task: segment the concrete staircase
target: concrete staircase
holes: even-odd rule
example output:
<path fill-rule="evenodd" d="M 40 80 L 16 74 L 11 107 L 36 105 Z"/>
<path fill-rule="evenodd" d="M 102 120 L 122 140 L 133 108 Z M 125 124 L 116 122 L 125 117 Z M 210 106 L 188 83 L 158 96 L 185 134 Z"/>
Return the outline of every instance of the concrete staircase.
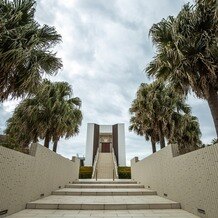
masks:
<path fill-rule="evenodd" d="M 10 216 L 12 218 L 18 217 L 27 218 L 34 216 L 35 218 L 50 217 L 90 217 L 88 216 L 97 217 L 113 217 L 117 216 L 134 217 L 151 217 L 155 218 L 164 216 L 165 218 L 172 217 L 194 218 L 195 216 L 187 212 L 180 209 L 180 203 L 176 202 L 157 196 L 156 191 L 144 188 L 144 186 L 129 180 L 102 180 L 98 181 L 92 180 L 82 180 L 65 186 L 65 188 L 54 191 L 50 196 L 31 202 L 27 203 L 25 210 Z M 181 216 L 177 215 L 181 214 Z"/>
<path fill-rule="evenodd" d="M 81 209 L 85 210 L 89 209 L 96 210 L 133 209 L 180 209 L 180 204 L 176 202 L 166 199 L 157 196 L 155 191 L 147 189 L 145 189 L 143 185 L 140 185 L 135 182 L 130 181 L 123 183 L 121 181 L 117 181 L 109 183 L 106 181 L 101 181 L 92 183 L 83 181 L 79 183 L 75 183 L 67 185 L 64 189 L 58 190 L 53 192 L 51 196 L 32 202 L 27 204 L 27 209 L 75 209 L 79 210 Z"/>
<path fill-rule="evenodd" d="M 112 153 L 99 153 L 96 169 L 97 171 L 97 178 L 100 179 L 113 179 L 113 175 L 114 171 L 113 171 L 115 167 L 114 165 Z"/>

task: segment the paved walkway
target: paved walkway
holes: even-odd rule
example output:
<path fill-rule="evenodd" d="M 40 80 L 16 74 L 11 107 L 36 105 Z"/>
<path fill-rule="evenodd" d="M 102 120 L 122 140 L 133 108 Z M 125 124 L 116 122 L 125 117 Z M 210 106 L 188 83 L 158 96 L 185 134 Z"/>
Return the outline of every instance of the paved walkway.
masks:
<path fill-rule="evenodd" d="M 169 217 L 184 218 L 195 218 L 198 217 L 180 209 L 180 204 L 171 200 L 157 196 L 155 190 L 145 189 L 143 186 L 129 180 L 118 180 L 114 181 L 110 180 L 103 180 L 99 181 L 91 180 L 83 180 L 67 185 L 66 188 L 55 191 L 50 196 L 31 202 L 27 203 L 27 209 L 10 216 L 12 218 L 27 218 L 64 217 L 118 217 L 122 216 L 129 217 L 165 218 Z"/>
<path fill-rule="evenodd" d="M 197 216 L 195 216 L 183 210 L 179 209 L 167 209 L 163 210 L 158 209 L 154 210 L 55 210 L 31 209 L 27 209 L 22 211 L 11 216 L 9 217 L 12 218 L 56 218 L 60 217 L 64 218 L 88 218 L 88 217 L 107 218 L 122 217 L 129 218 L 170 218 L 197 218 Z"/>
<path fill-rule="evenodd" d="M 113 175 L 114 171 L 113 170 L 115 166 L 114 165 L 113 158 L 113 154 L 111 153 L 102 153 L 100 152 L 98 156 L 97 167 L 96 166 L 97 173 L 97 177 L 100 179 L 113 179 Z"/>

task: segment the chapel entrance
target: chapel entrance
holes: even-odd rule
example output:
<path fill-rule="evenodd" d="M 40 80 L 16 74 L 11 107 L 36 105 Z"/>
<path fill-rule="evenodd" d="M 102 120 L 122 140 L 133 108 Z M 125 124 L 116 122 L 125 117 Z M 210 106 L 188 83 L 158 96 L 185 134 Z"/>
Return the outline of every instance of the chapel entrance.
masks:
<path fill-rule="evenodd" d="M 101 152 L 104 153 L 110 153 L 110 143 L 102 143 L 102 148 Z"/>

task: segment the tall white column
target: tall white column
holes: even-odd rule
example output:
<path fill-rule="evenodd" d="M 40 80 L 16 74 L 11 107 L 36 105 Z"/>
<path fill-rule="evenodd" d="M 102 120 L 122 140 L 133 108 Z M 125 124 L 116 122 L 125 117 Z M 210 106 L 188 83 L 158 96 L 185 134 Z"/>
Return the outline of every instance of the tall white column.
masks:
<path fill-rule="evenodd" d="M 87 126 L 87 131 L 86 146 L 86 151 L 85 162 L 85 166 L 92 166 L 93 156 L 93 150 L 94 134 L 94 123 L 88 123 Z"/>
<path fill-rule="evenodd" d="M 118 165 L 121 166 L 126 166 L 126 158 L 125 143 L 125 133 L 124 124 L 118 124 L 118 163 L 119 161 Z"/>

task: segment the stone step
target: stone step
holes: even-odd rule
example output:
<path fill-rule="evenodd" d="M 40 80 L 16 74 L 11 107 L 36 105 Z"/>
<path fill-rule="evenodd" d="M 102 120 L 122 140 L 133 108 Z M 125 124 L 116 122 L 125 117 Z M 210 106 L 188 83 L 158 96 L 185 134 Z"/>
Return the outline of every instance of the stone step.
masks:
<path fill-rule="evenodd" d="M 113 177 L 113 171 L 109 170 L 111 169 L 106 170 L 108 169 L 104 169 L 104 171 L 100 172 L 98 170 L 97 174 L 97 178 L 106 179 L 112 179 Z"/>
<path fill-rule="evenodd" d="M 82 209 L 83 210 L 111 210 L 142 209 L 180 209 L 180 204 L 176 202 L 154 195 L 150 196 L 126 196 L 68 196 L 56 195 L 52 195 L 42 199 L 28 203 L 27 205 L 27 209 L 60 209 L 64 210 L 65 209 L 78 210 Z"/>
<path fill-rule="evenodd" d="M 185 218 L 199 218 L 199 217 L 185 211 L 181 209 L 164 209 L 166 210 L 161 209 L 151 210 L 153 209 L 139 210 L 84 210 L 47 210 L 27 209 L 22 211 L 21 211 L 10 216 L 7 218 L 61 218 L 59 217 L 66 218 L 95 218 L 93 217 L 104 218 L 118 217 L 133 218 Z"/>
<path fill-rule="evenodd" d="M 71 184 L 137 184 L 137 182 L 135 181 L 133 181 L 129 179 L 114 179 L 116 180 L 108 179 L 98 179 L 97 181 L 94 179 L 81 179 L 77 181 L 75 181 Z"/>
<path fill-rule="evenodd" d="M 112 196 L 130 195 L 155 195 L 157 194 L 156 191 L 151 190 L 147 189 L 109 189 L 88 189 L 88 188 L 84 190 L 72 188 L 66 188 L 58 190 L 57 190 L 51 193 L 54 195 L 69 195 L 73 196 L 77 195 L 96 196 L 109 196 L 114 195 Z"/>
<path fill-rule="evenodd" d="M 143 185 L 135 184 L 69 184 L 64 187 L 66 188 L 87 188 L 91 189 L 94 188 L 92 189 L 101 188 L 115 188 L 119 189 L 120 188 L 124 189 L 129 188 L 144 188 L 144 186 Z"/>
<path fill-rule="evenodd" d="M 96 169 L 97 169 L 97 174 L 98 178 L 103 179 L 112 179 L 113 177 L 113 170 L 115 166 L 114 165 L 113 158 L 113 154 L 111 153 L 99 153 Z"/>

